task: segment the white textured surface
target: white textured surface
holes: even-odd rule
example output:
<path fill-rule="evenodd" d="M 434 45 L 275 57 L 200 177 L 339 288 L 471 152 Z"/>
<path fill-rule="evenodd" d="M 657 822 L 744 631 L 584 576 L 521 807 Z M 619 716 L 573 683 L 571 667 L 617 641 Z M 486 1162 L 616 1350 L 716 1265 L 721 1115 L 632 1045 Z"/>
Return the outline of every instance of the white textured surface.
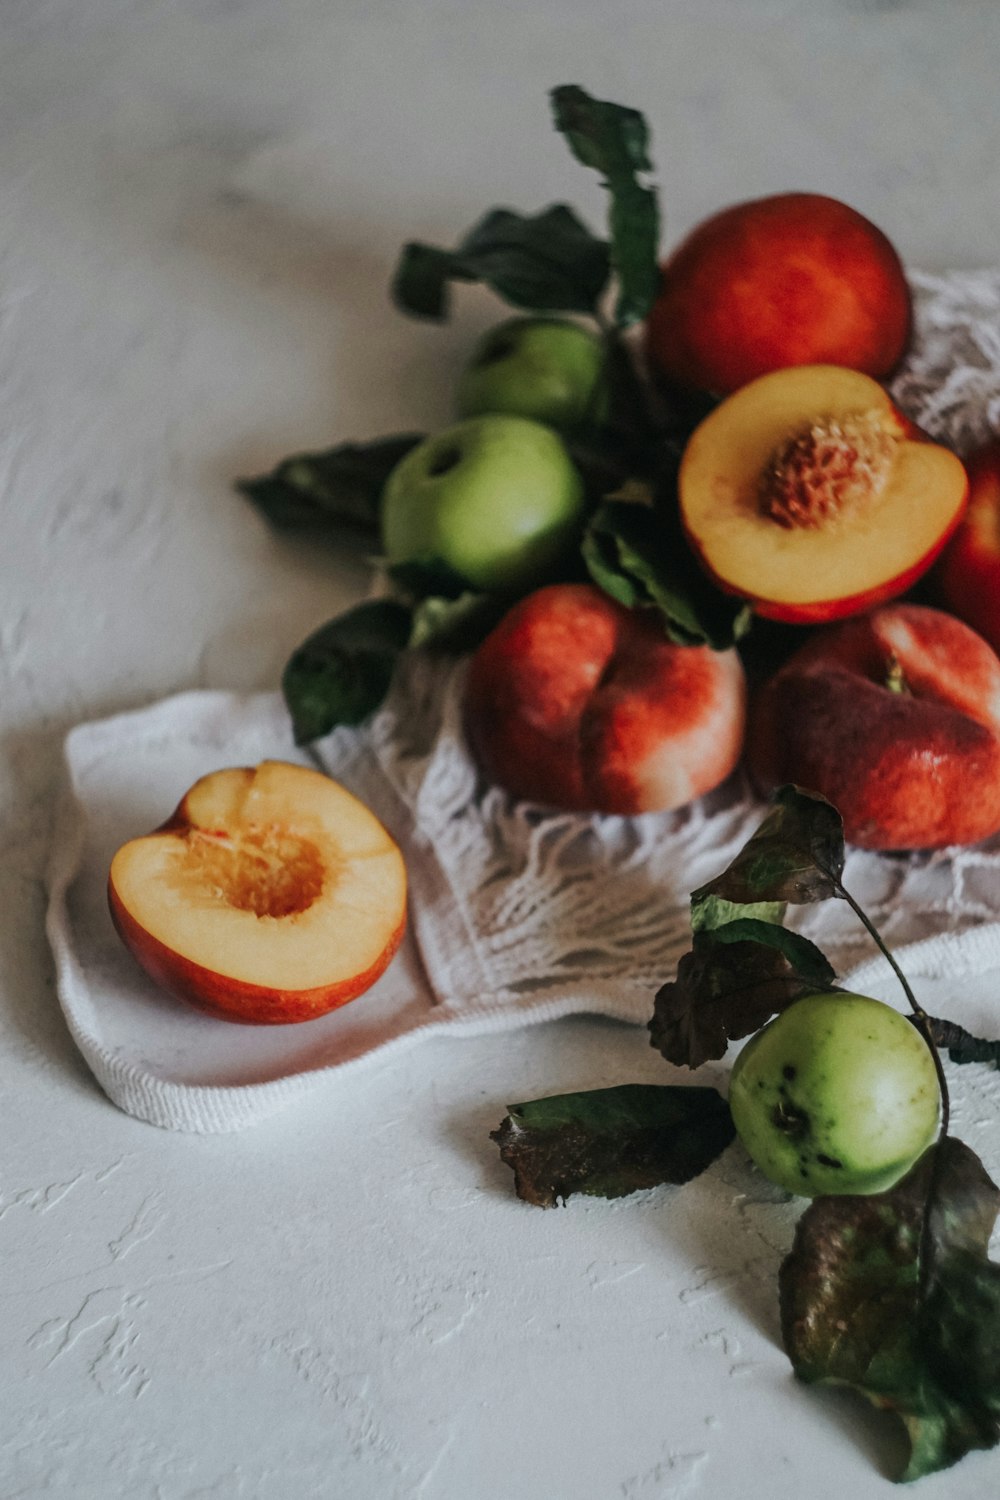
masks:
<path fill-rule="evenodd" d="M 384 285 L 403 237 L 450 238 L 493 201 L 532 208 L 559 196 L 598 216 L 601 194 L 547 129 L 545 88 L 571 79 L 644 108 L 652 122 L 671 235 L 726 200 L 797 185 L 837 193 L 878 219 L 913 266 L 978 266 L 1000 254 L 1000 164 L 995 77 L 1000 15 L 992 0 L 639 0 L 624 7 L 569 0 L 385 0 L 15 0 L 3 6 L 0 75 L 0 477 L 4 527 L 0 626 L 0 921 L 1 1494 L 65 1500 L 332 1497 L 354 1500 L 584 1500 L 883 1495 L 881 1430 L 846 1403 L 797 1388 L 776 1342 L 773 1275 L 789 1238 L 790 1211 L 752 1185 L 735 1153 L 689 1189 L 543 1214 L 518 1204 L 487 1136 L 510 1099 L 665 1074 L 637 1029 L 578 1019 L 511 1036 L 431 1042 L 241 1135 L 201 1139 L 157 1131 L 114 1110 L 83 1067 L 59 1016 L 42 926 L 42 880 L 62 737 L 69 724 L 190 687 L 268 687 L 298 638 L 364 587 L 363 568 L 272 537 L 228 485 L 297 447 L 444 419 L 452 362 L 494 310 L 472 293 L 446 331 L 406 323 L 389 309 Z M 993 1078 L 965 1082 L 957 1127 L 998 1172 Z M 997 1494 L 995 1454 L 921 1483 L 921 1495 L 977 1500 Z"/>

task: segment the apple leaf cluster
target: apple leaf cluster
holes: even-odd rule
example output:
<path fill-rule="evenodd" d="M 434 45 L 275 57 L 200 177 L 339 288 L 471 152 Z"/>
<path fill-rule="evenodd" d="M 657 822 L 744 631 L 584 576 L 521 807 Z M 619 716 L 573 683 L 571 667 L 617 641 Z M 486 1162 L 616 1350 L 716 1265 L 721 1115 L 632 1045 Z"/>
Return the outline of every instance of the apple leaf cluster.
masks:
<path fill-rule="evenodd" d="M 539 582 L 589 579 L 619 602 L 657 615 L 670 641 L 725 650 L 747 633 L 752 612 L 724 596 L 696 565 L 678 524 L 675 480 L 682 439 L 705 411 L 683 409 L 680 395 L 668 410 L 651 391 L 623 334 L 646 317 L 658 291 L 660 221 L 645 118 L 636 110 L 593 97 L 577 84 L 565 84 L 551 90 L 552 119 L 577 161 L 598 172 L 609 197 L 607 239 L 594 234 L 568 204 L 556 203 L 530 215 L 500 206 L 482 216 L 450 250 L 414 241 L 403 245 L 390 286 L 395 305 L 409 315 L 441 322 L 448 317 L 454 284 L 481 283 L 510 305 L 562 329 L 583 327 L 565 318 L 592 319 L 599 353 L 600 387 L 585 405 L 587 418 L 559 431 L 586 498 L 579 544 Z M 473 649 L 514 597 L 451 575 L 442 559 L 425 556 L 387 569 L 396 608 L 359 608 L 329 622 L 304 641 L 287 664 L 282 683 L 298 743 L 318 738 L 339 725 L 359 723 L 379 706 L 391 681 L 393 665 L 405 651 L 428 646 L 459 653 Z M 388 479 L 426 435 L 405 433 L 290 455 L 268 473 L 238 480 L 236 485 L 274 527 L 379 556 L 385 550 L 384 519 Z M 620 498 L 636 488 L 645 491 L 638 504 Z M 505 379 L 528 380 L 523 369 Z"/>
<path fill-rule="evenodd" d="M 844 844 L 841 816 L 827 800 L 792 786 L 781 787 L 764 822 L 722 874 L 692 895 L 692 950 L 680 963 L 677 979 L 659 990 L 650 1027 L 652 1042 L 670 1062 L 693 1067 L 724 1054 L 728 1041 L 750 1035 L 802 996 L 836 991 L 833 969 L 815 944 L 782 926 L 787 905 L 845 898 L 898 975 L 939 1072 L 943 1108 L 938 1138 L 895 1185 L 882 1192 L 815 1197 L 802 1216 L 778 1277 L 782 1338 L 796 1375 L 805 1382 L 850 1387 L 901 1421 L 908 1450 L 896 1477 L 905 1481 L 950 1466 L 971 1451 L 1000 1443 L 1000 1266 L 988 1259 L 989 1242 L 1000 1204 L 1000 1192 L 974 1152 L 950 1134 L 947 1090 L 935 1043 L 954 1049 L 953 1060 L 997 1062 L 1000 1044 L 983 1042 L 953 1024 L 926 1016 L 871 923 L 843 886 Z M 547 1207 L 577 1192 L 612 1196 L 661 1182 L 681 1183 L 708 1167 L 732 1139 L 732 1114 L 720 1096 L 710 1109 L 696 1099 L 702 1089 L 644 1087 L 565 1095 L 512 1107 L 493 1137 L 523 1199 Z M 652 1148 L 662 1119 L 664 1159 Z"/>
<path fill-rule="evenodd" d="M 413 241 L 404 245 L 392 284 L 392 297 L 401 310 L 413 316 L 443 321 L 449 313 L 448 286 L 451 281 L 483 283 L 512 306 L 531 311 L 594 314 L 607 282 L 611 265 L 608 244 L 596 238 L 569 207 L 558 203 L 533 216 L 498 207 L 479 220 L 451 251 Z"/>
<path fill-rule="evenodd" d="M 657 254 L 659 239 L 659 209 L 655 190 L 639 181 L 639 175 L 652 171 L 648 148 L 649 132 L 643 116 L 636 110 L 593 98 L 577 85 L 564 85 L 552 90 L 553 118 L 579 162 L 600 172 L 610 193 L 609 221 L 611 234 L 610 257 L 618 286 L 614 321 L 622 328 L 644 320 L 655 297 L 659 281 Z"/>
<path fill-rule="evenodd" d="M 691 572 L 674 510 L 665 514 L 651 506 L 610 497 L 602 502 L 589 520 L 580 549 L 591 578 L 609 595 L 630 608 L 650 607 L 660 612 L 668 638 L 681 646 L 706 644 L 721 651 L 743 637 L 751 626 L 751 608 L 722 594 L 704 577 Z"/>
<path fill-rule="evenodd" d="M 805 1382 L 852 1387 L 880 1409 L 895 1413 L 904 1423 L 911 1450 L 898 1479 L 911 1480 L 950 1466 L 971 1450 L 993 1447 L 1000 1439 L 1000 1266 L 988 1259 L 989 1239 L 1000 1208 L 1000 1192 L 976 1155 L 960 1141 L 948 1136 L 929 1150 L 894 1189 L 872 1196 L 833 1196 L 815 1199 L 799 1220 L 792 1250 L 781 1267 L 779 1285 L 783 1340 L 797 1376 Z"/>
<path fill-rule="evenodd" d="M 748 1036 L 802 995 L 830 989 L 835 971 L 812 941 L 782 925 L 787 903 L 804 904 L 838 894 L 844 859 L 843 832 L 838 813 L 825 799 L 788 787 L 780 789 L 764 822 L 724 873 L 691 895 L 692 947 L 679 963 L 676 978 L 662 986 L 656 995 L 650 1029 L 652 1043 L 671 1064 L 693 1067 L 723 1056 L 730 1041 Z"/>
<path fill-rule="evenodd" d="M 415 316 L 442 319 L 448 315 L 448 285 L 450 281 L 483 282 L 511 305 L 529 311 L 599 315 L 612 270 L 618 285 L 614 321 L 622 329 L 646 317 L 658 286 L 659 217 L 655 190 L 639 183 L 637 173 L 650 171 L 647 126 L 639 111 L 593 98 L 577 85 L 562 85 L 552 91 L 553 118 L 579 161 L 601 172 L 610 194 L 610 243 L 595 237 L 567 205 L 556 204 L 531 217 L 496 208 L 475 224 L 451 251 L 413 241 L 404 246 L 393 282 L 393 298 L 401 309 Z"/>
<path fill-rule="evenodd" d="M 728 1106 L 714 1088 L 628 1084 L 508 1106 L 507 1116 L 491 1137 L 498 1145 L 503 1162 L 514 1170 L 516 1195 L 535 1206 L 551 1207 L 575 1194 L 614 1198 L 661 1184 L 681 1184 L 700 1174 L 733 1140 L 735 1132 Z"/>
<path fill-rule="evenodd" d="M 368 718 L 384 699 L 400 656 L 407 650 L 424 648 L 445 651 L 466 649 L 470 640 L 482 638 L 497 622 L 504 608 L 499 598 L 458 588 L 435 590 L 406 602 L 399 598 L 381 598 L 363 602 L 338 615 L 316 630 L 292 653 L 282 673 L 282 691 L 289 710 L 296 744 L 308 744 L 328 733 L 336 725 L 356 725 Z M 401 566 L 398 583 L 405 589 L 427 581 L 427 570 Z"/>

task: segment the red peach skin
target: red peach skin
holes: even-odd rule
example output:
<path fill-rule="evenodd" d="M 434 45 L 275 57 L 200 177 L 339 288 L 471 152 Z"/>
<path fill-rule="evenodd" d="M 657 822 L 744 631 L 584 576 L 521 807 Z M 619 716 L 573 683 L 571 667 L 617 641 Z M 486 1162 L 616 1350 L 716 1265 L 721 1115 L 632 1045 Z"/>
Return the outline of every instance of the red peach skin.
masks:
<path fill-rule="evenodd" d="M 405 919 L 400 920 L 377 960 L 361 973 L 341 981 L 291 993 L 273 986 L 255 985 L 212 970 L 186 958 L 146 932 L 125 907 L 113 887 L 109 888 L 109 904 L 113 923 L 121 939 L 149 976 L 166 991 L 209 1016 L 248 1025 L 267 1025 L 303 1022 L 328 1013 L 365 993 L 385 971 L 400 947 L 405 931 Z"/>
<path fill-rule="evenodd" d="M 968 507 L 942 558 L 938 575 L 939 591 L 945 605 L 985 638 L 995 650 L 1000 651 L 1000 440 L 995 439 L 972 454 L 966 461 L 969 484 Z"/>
<path fill-rule="evenodd" d="M 647 349 L 653 369 L 681 386 L 725 394 L 766 372 L 800 364 L 833 363 L 879 377 L 889 374 L 908 347 L 912 320 L 911 296 L 900 259 L 888 238 L 859 212 L 834 199 L 814 193 L 792 192 L 734 205 L 698 225 L 664 264 L 660 291 L 647 322 Z"/>
<path fill-rule="evenodd" d="M 848 842 L 874 850 L 923 849 L 976 842 L 1000 831 L 1000 661 L 985 641 L 953 616 L 927 607 L 899 603 L 821 631 L 793 655 L 759 693 L 751 709 L 746 755 L 751 775 L 762 792 L 789 780 L 823 794 L 840 809 Z"/>
<path fill-rule="evenodd" d="M 736 651 L 714 652 L 708 648 L 672 645 L 653 616 L 627 609 L 590 584 L 557 584 L 536 591 L 515 605 L 477 651 L 470 665 L 465 697 L 465 725 L 474 756 L 487 777 L 518 797 L 559 808 L 622 814 L 678 808 L 719 785 L 734 770 L 743 746 L 746 684 Z"/>

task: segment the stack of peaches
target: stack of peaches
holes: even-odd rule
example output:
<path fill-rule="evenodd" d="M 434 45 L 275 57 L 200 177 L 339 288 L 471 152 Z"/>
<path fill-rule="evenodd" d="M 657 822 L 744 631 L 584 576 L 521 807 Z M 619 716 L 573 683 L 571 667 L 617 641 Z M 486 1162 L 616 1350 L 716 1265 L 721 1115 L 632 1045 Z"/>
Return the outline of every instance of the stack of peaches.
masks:
<path fill-rule="evenodd" d="M 824 794 L 841 811 L 848 841 L 871 850 L 914 850 L 982 840 L 1000 830 L 1000 460 L 1000 441 L 963 461 L 899 412 L 883 384 L 903 359 L 912 335 L 911 294 L 899 259 L 885 235 L 855 211 L 827 197 L 797 192 L 736 206 L 700 225 L 665 263 L 643 341 L 650 382 L 672 401 L 700 401 L 707 414 L 689 433 L 680 456 L 676 497 L 688 565 L 762 621 L 779 622 L 787 648 L 766 673 L 743 647 L 676 644 L 653 609 L 630 608 L 590 581 L 538 582 L 583 524 L 584 490 L 559 433 L 601 415 L 604 348 L 600 336 L 561 318 L 515 318 L 489 334 L 461 380 L 458 425 L 419 444 L 393 470 L 382 496 L 382 538 L 389 562 L 440 558 L 473 589 L 505 588 L 515 602 L 473 653 L 466 681 L 465 722 L 469 745 L 487 780 L 541 806 L 624 815 L 676 809 L 720 786 L 742 761 L 761 794 L 787 781 Z M 386 967 L 403 935 L 407 886 L 401 852 L 369 811 L 317 772 L 271 762 L 259 768 L 220 771 L 197 785 L 162 829 L 119 850 L 110 873 L 111 912 L 124 942 L 158 982 L 214 1015 L 256 1023 L 310 1019 L 362 993 Z"/>
<path fill-rule="evenodd" d="M 761 793 L 790 781 L 826 795 L 842 813 L 849 842 L 874 850 L 911 850 L 978 841 L 1000 830 L 1000 557 L 1000 442 L 962 462 L 896 409 L 883 383 L 904 357 L 912 334 L 911 294 L 899 259 L 885 235 L 856 211 L 830 198 L 800 192 L 731 207 L 696 228 L 663 267 L 660 292 L 644 330 L 649 374 L 669 395 L 719 397 L 685 443 L 676 490 L 683 530 L 694 559 L 719 589 L 748 603 L 755 617 L 784 624 L 783 641 L 796 636 L 777 669 L 750 682 L 738 650 L 674 645 L 645 613 L 626 610 L 591 584 L 553 584 L 521 599 L 472 661 L 465 712 L 470 742 L 487 776 L 522 797 L 564 807 L 626 814 L 676 808 L 720 785 L 742 759 Z"/>

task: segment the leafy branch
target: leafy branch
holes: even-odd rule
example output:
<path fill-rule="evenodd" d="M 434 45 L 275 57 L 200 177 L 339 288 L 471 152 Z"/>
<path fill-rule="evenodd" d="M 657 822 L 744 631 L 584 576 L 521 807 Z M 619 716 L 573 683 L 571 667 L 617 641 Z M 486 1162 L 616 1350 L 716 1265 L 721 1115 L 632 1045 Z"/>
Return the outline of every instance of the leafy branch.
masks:
<path fill-rule="evenodd" d="M 593 98 L 578 85 L 563 85 L 551 90 L 553 118 L 579 162 L 600 172 L 609 194 L 610 259 L 618 284 L 614 323 L 621 329 L 644 320 L 652 304 L 659 284 L 657 257 L 660 229 L 656 190 L 640 182 L 639 175 L 653 171 L 649 153 L 649 132 L 643 116 L 636 110 Z"/>
<path fill-rule="evenodd" d="M 779 1287 L 783 1340 L 797 1376 L 805 1382 L 852 1387 L 878 1408 L 893 1413 L 903 1422 L 911 1450 L 899 1478 L 908 1481 L 954 1464 L 972 1449 L 993 1447 L 1000 1439 L 1000 1267 L 988 1259 L 989 1242 L 1000 1204 L 1000 1192 L 975 1154 L 960 1141 L 947 1136 L 930 1149 L 893 1190 L 869 1197 L 816 1198 L 799 1221 L 792 1250 L 780 1268 Z"/>
<path fill-rule="evenodd" d="M 638 179 L 651 170 L 646 123 L 639 111 L 594 98 L 578 85 L 560 85 L 551 91 L 554 122 L 578 160 L 600 172 L 609 194 L 609 242 L 595 237 L 568 206 L 557 203 L 532 216 L 506 208 L 495 208 L 474 224 L 451 251 L 414 240 L 404 246 L 392 281 L 392 296 L 402 311 L 420 317 L 442 321 L 450 311 L 449 288 L 451 282 L 480 282 L 517 309 L 541 313 L 562 312 L 589 315 L 607 330 L 602 303 L 613 272 L 618 285 L 613 327 L 622 330 L 645 318 L 658 287 L 659 216 L 656 192 Z"/>
<path fill-rule="evenodd" d="M 783 787 L 763 823 L 724 873 L 692 896 L 693 947 L 673 981 L 658 992 L 651 1029 L 653 1043 L 671 1060 L 695 1065 L 705 1056 L 721 1056 L 729 1040 L 745 1035 L 810 989 L 835 987 L 817 969 L 811 948 L 783 953 L 788 965 L 775 980 L 774 959 L 786 905 L 832 898 L 846 901 L 891 967 L 935 1064 L 941 1101 L 939 1137 L 900 1183 L 884 1194 L 817 1198 L 804 1213 L 779 1278 L 784 1343 L 797 1375 L 805 1381 L 851 1385 L 874 1404 L 899 1415 L 910 1438 L 910 1456 L 901 1477 L 907 1480 L 950 1465 L 974 1447 L 990 1447 L 1000 1441 L 1000 1269 L 986 1255 L 1000 1195 L 974 1152 L 950 1136 L 949 1092 L 937 1040 L 953 1043 L 961 1058 L 997 1061 L 1000 1049 L 928 1016 L 874 924 L 843 884 L 844 850 L 841 817 L 826 800 L 794 787 Z M 740 967 L 729 957 L 737 942 L 742 946 Z"/>
<path fill-rule="evenodd" d="M 657 992 L 650 1038 L 669 1061 L 693 1067 L 724 1054 L 730 1040 L 747 1036 L 806 993 L 836 989 L 834 971 L 816 945 L 783 925 L 787 907 L 833 898 L 845 900 L 890 964 L 935 1061 L 942 1099 L 939 1137 L 895 1187 L 880 1194 L 816 1197 L 803 1214 L 778 1279 L 783 1341 L 797 1377 L 808 1382 L 851 1386 L 879 1408 L 897 1414 L 909 1436 L 910 1453 L 900 1478 L 909 1479 L 947 1467 L 973 1448 L 993 1447 L 1000 1439 L 1000 1267 L 987 1258 L 990 1236 L 1000 1208 L 1000 1192 L 973 1151 L 949 1135 L 948 1089 L 936 1043 L 954 1048 L 959 1060 L 1000 1061 L 1000 1043 L 983 1043 L 955 1025 L 928 1016 L 868 916 L 845 888 L 843 827 L 838 811 L 822 797 L 791 786 L 780 789 L 765 820 L 725 871 L 691 897 L 692 948 L 679 965 L 676 979 Z M 691 1088 L 637 1094 L 624 1108 L 608 1107 L 615 1089 L 513 1106 L 495 1138 L 513 1171 L 519 1196 L 546 1206 L 575 1191 L 615 1196 L 658 1181 L 681 1182 L 710 1164 L 732 1136 L 732 1117 L 719 1097 L 700 1118 L 694 1096 L 713 1092 Z M 652 1169 L 650 1112 L 675 1109 L 671 1095 L 689 1096 L 684 1170 L 678 1172 L 669 1131 L 660 1137 L 666 1159 Z M 704 1132 L 702 1164 L 688 1137 Z"/>

